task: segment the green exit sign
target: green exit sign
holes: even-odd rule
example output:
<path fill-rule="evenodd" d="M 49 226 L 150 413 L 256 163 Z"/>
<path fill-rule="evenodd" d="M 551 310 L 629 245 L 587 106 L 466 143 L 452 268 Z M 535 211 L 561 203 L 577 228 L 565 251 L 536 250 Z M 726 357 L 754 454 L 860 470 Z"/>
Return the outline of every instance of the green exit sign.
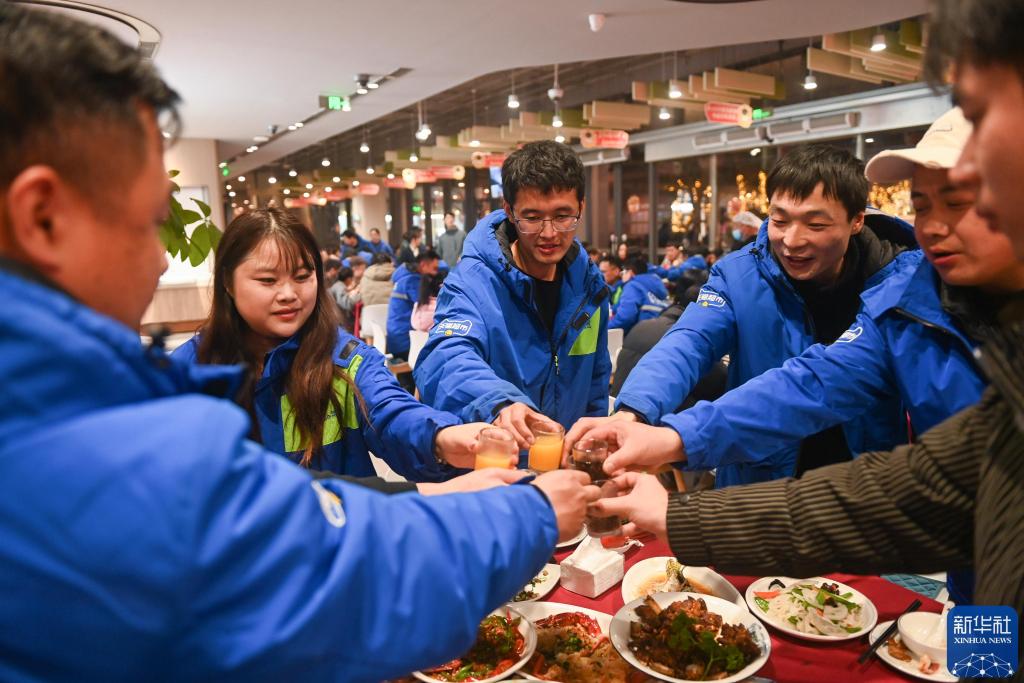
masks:
<path fill-rule="evenodd" d="M 773 116 L 773 110 L 769 109 L 755 108 L 752 113 L 752 117 L 755 121 L 764 119 L 769 118 Z"/>
<path fill-rule="evenodd" d="M 229 167 L 225 165 L 220 169 L 222 177 L 228 177 L 230 174 L 230 169 Z"/>
<path fill-rule="evenodd" d="M 351 107 L 349 98 L 345 96 L 333 95 L 321 95 L 319 99 L 320 106 L 328 110 L 339 111 L 350 111 Z"/>

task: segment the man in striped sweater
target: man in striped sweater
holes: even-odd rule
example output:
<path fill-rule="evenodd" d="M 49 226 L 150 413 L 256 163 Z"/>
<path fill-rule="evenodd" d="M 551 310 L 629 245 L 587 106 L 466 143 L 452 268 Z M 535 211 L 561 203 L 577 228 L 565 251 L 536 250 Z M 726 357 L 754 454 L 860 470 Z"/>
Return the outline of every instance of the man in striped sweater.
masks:
<path fill-rule="evenodd" d="M 620 475 L 620 482 L 633 490 L 626 496 L 598 502 L 599 511 L 627 516 L 633 524 L 668 540 L 675 554 L 686 564 L 715 566 L 727 572 L 809 575 L 838 570 L 868 573 L 899 571 L 926 572 L 973 563 L 976 570 L 975 604 L 1007 605 L 1024 612 L 1024 299 L 1016 297 L 999 312 L 999 326 L 985 334 L 978 360 L 991 383 L 979 402 L 923 434 L 916 443 L 888 452 L 868 453 L 854 461 L 811 471 L 800 480 L 788 479 L 688 495 L 669 495 L 652 476 L 632 473 Z M 957 99 L 975 128 L 958 164 L 950 173 L 951 180 L 977 189 L 979 214 L 1010 238 L 1018 260 L 1024 261 L 1024 219 L 1016 200 L 1024 167 L 1024 141 L 1018 133 L 1024 121 L 1024 4 L 1016 0 L 938 0 L 935 4 L 928 59 L 930 72 L 936 80 L 953 64 Z M 589 435 L 614 441 L 621 461 L 637 462 L 679 448 L 678 434 L 671 430 L 624 422 L 610 423 Z"/>

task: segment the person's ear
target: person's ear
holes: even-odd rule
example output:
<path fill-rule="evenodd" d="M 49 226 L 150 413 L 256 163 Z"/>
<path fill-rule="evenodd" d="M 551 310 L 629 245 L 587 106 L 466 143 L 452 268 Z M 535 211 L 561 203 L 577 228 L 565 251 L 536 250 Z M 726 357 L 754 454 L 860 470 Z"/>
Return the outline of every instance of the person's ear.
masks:
<path fill-rule="evenodd" d="M 864 211 L 860 211 L 851 223 L 852 230 L 851 234 L 855 235 L 860 233 L 864 227 L 865 213 Z"/>
<path fill-rule="evenodd" d="M 3 203 L 7 214 L 9 248 L 13 255 L 22 258 L 44 273 L 52 274 L 59 269 L 66 255 L 67 241 L 71 230 L 82 229 L 77 218 L 80 208 L 76 205 L 81 201 L 50 166 L 36 165 L 28 168 L 19 173 L 7 188 Z"/>

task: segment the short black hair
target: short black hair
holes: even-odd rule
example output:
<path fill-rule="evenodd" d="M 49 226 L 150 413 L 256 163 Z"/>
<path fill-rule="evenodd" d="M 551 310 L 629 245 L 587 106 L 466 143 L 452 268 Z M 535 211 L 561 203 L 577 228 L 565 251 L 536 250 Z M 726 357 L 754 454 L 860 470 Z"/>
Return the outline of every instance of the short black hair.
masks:
<path fill-rule="evenodd" d="M 928 43 L 925 59 L 925 75 L 933 85 L 944 85 L 950 63 L 965 62 L 982 66 L 1004 64 L 1015 69 L 1024 81 L 1024 4 L 1019 0 L 933 0 L 929 24 Z"/>
<path fill-rule="evenodd" d="M 595 255 L 600 256 L 601 254 L 600 250 L 594 247 L 585 247 L 588 255 L 590 256 L 594 256 Z"/>
<path fill-rule="evenodd" d="M 682 244 L 678 241 L 670 241 L 666 244 L 666 248 L 671 247 L 673 247 L 677 249 L 682 249 Z"/>
<path fill-rule="evenodd" d="M 431 249 L 425 249 L 420 251 L 416 258 L 416 263 L 422 263 L 427 261 L 436 260 L 440 260 L 440 255 L 435 250 Z"/>
<path fill-rule="evenodd" d="M 648 265 L 646 259 L 641 256 L 632 256 L 625 261 L 625 269 L 631 272 L 635 275 L 640 275 L 648 272 Z"/>
<path fill-rule="evenodd" d="M 357 233 L 351 228 L 346 230 L 341 234 L 340 238 L 358 238 Z"/>
<path fill-rule="evenodd" d="M 617 268 L 622 269 L 622 261 L 618 257 L 611 255 L 606 254 L 600 258 L 599 263 L 608 262 L 612 266 Z"/>
<path fill-rule="evenodd" d="M 376 228 L 371 228 L 369 232 L 372 234 L 373 233 L 381 234 L 381 233 L 380 229 L 375 227 Z"/>
<path fill-rule="evenodd" d="M 501 172 L 503 196 L 510 206 L 514 205 L 519 191 L 524 188 L 534 188 L 546 195 L 556 191 L 574 191 L 579 202 L 583 202 L 585 195 L 585 181 L 584 168 L 578 155 L 569 147 L 563 144 L 548 140 L 529 142 L 508 156 L 502 166 Z"/>
<path fill-rule="evenodd" d="M 0 188 L 6 188 L 26 167 L 41 163 L 53 168 L 72 185 L 93 195 L 120 185 L 137 170 L 132 165 L 112 160 L 111 149 L 122 150 L 141 166 L 148 149 L 139 107 L 151 109 L 168 136 L 175 137 L 181 124 L 176 110 L 180 96 L 161 79 L 151 60 L 104 29 L 54 12 L 29 9 L 17 3 L 0 2 Z"/>
<path fill-rule="evenodd" d="M 820 183 L 823 187 L 823 194 L 826 198 L 838 201 L 846 208 L 848 220 L 866 209 L 870 185 L 864 173 L 864 163 L 852 154 L 836 147 L 824 144 L 811 144 L 798 147 L 781 158 L 768 173 L 766 183 L 766 193 L 769 199 L 779 193 L 802 201 L 811 195 Z"/>
<path fill-rule="evenodd" d="M 390 255 L 384 252 L 379 252 L 374 254 L 371 260 L 371 265 L 374 265 L 386 263 L 391 263 L 392 259 Z"/>
<path fill-rule="evenodd" d="M 324 262 L 323 267 L 325 271 L 333 269 L 340 269 L 342 266 L 341 261 L 333 257 L 329 258 Z"/>
<path fill-rule="evenodd" d="M 403 236 L 406 241 L 410 241 L 422 235 L 422 230 L 419 228 L 411 228 Z"/>
<path fill-rule="evenodd" d="M 339 282 L 343 282 L 354 277 L 354 272 L 352 268 L 342 266 L 338 273 L 337 280 Z"/>
<path fill-rule="evenodd" d="M 451 216 L 454 220 L 455 216 L 454 212 L 449 210 L 444 212 L 443 217 Z"/>

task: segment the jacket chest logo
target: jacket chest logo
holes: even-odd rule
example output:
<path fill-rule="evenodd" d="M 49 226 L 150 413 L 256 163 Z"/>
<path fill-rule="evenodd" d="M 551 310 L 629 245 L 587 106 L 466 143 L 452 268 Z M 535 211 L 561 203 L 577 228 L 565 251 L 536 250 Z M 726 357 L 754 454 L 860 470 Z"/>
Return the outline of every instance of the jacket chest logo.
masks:
<path fill-rule="evenodd" d="M 724 308 L 726 301 L 722 296 L 710 289 L 706 288 L 702 288 L 696 301 L 699 306 L 703 307 Z"/>
<path fill-rule="evenodd" d="M 441 322 L 434 326 L 432 332 L 444 336 L 449 337 L 454 335 L 461 336 L 467 336 L 472 328 L 472 321 L 468 320 L 459 320 L 450 319 Z"/>

